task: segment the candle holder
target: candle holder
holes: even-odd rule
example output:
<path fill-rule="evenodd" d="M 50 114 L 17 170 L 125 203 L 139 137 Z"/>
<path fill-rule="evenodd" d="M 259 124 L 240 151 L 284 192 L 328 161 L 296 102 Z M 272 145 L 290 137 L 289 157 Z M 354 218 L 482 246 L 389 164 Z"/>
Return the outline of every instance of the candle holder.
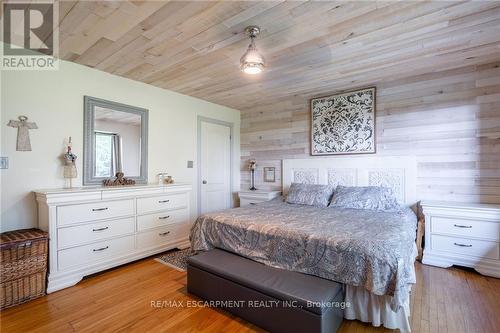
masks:
<path fill-rule="evenodd" d="M 250 190 L 254 191 L 258 189 L 255 186 L 255 171 L 257 167 L 256 161 L 255 160 L 251 160 L 249 161 L 249 165 L 248 167 L 251 173 L 251 185 Z"/>

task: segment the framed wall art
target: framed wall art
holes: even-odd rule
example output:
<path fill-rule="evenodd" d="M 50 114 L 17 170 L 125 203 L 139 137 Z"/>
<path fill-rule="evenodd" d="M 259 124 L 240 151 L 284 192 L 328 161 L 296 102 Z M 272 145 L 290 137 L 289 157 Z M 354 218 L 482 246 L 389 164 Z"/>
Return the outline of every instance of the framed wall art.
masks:
<path fill-rule="evenodd" d="M 276 180 L 275 173 L 275 167 L 265 167 L 263 168 L 264 178 L 264 182 L 273 182 L 273 184 Z"/>
<path fill-rule="evenodd" d="M 330 155 L 353 154 L 375 153 L 376 149 L 375 142 L 375 111 L 376 89 L 373 87 L 365 89 L 322 97 L 314 98 L 310 100 L 311 114 L 311 155 Z"/>

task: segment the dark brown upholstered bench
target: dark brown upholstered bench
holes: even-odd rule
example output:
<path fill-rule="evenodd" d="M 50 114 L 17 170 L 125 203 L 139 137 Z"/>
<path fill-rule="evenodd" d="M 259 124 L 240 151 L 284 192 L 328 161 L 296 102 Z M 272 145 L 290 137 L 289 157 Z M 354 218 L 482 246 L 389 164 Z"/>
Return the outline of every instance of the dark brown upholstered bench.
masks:
<path fill-rule="evenodd" d="M 188 292 L 249 321 L 254 324 L 272 332 L 336 332 L 343 319 L 343 309 L 339 306 L 343 300 L 343 292 L 340 284 L 335 282 L 309 275 L 270 267 L 222 250 L 215 249 L 210 251 L 200 253 L 189 258 L 187 268 Z"/>

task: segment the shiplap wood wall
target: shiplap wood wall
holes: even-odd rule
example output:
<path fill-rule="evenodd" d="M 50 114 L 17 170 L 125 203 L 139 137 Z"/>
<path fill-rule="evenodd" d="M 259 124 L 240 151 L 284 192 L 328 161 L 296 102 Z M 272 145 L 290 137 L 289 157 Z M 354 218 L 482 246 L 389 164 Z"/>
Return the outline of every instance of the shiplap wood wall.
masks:
<path fill-rule="evenodd" d="M 471 66 L 431 73 L 385 82 L 374 83 L 377 89 L 376 115 L 377 155 L 399 156 L 404 155 L 416 155 L 418 173 L 417 186 L 419 200 L 430 199 L 469 202 L 500 203 L 500 61 L 483 65 Z M 241 119 L 241 169 L 242 189 L 248 188 L 250 175 L 246 168 L 248 159 L 255 158 L 258 164 L 256 180 L 258 189 L 281 189 L 281 159 L 310 157 L 310 131 L 309 98 L 314 97 L 299 95 L 280 100 L 272 104 L 260 105 L 242 110 Z M 266 166 L 276 166 L 276 183 L 264 183 L 262 170 Z M 345 87 L 346 90 L 360 87 Z"/>

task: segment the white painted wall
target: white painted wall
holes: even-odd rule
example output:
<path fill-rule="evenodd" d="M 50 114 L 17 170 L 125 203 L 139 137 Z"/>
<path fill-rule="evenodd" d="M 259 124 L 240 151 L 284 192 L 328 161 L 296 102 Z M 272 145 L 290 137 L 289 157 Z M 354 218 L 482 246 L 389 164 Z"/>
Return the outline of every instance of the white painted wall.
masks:
<path fill-rule="evenodd" d="M 37 217 L 35 200 L 32 191 L 41 188 L 56 188 L 64 186 L 61 155 L 64 151 L 65 138 L 73 136 L 73 152 L 78 155 L 77 165 L 78 175 L 75 184 L 80 187 L 82 178 L 83 134 L 83 95 L 91 96 L 149 109 L 149 182 L 157 183 L 157 173 L 167 171 L 177 182 L 189 182 L 193 184 L 191 214 L 192 218 L 196 218 L 197 136 L 197 115 L 234 123 L 234 167 L 233 192 L 239 191 L 240 127 L 240 115 L 239 111 L 180 94 L 116 76 L 73 63 L 61 61 L 59 71 L 1 71 L 1 156 L 9 156 L 10 169 L 0 170 L 1 178 L 1 216 L 0 227 L 1 231 L 37 226 Z M 25 115 L 38 124 L 39 129 L 30 131 L 33 152 L 16 152 L 15 147 L 17 130 L 6 126 L 9 119 L 16 119 L 20 115 Z M 193 169 L 187 169 L 187 160 L 195 161 Z"/>

